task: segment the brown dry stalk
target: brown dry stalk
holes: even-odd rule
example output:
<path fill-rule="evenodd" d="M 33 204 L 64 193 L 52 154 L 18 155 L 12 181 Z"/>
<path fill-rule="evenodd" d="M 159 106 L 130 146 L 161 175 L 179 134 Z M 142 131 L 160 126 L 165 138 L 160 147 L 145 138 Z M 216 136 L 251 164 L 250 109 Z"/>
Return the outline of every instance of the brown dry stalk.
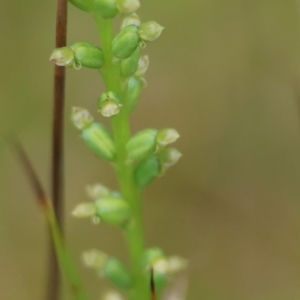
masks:
<path fill-rule="evenodd" d="M 63 216 L 64 212 L 63 189 L 64 180 L 63 173 L 63 125 L 65 86 L 65 68 L 63 67 L 55 66 L 54 79 L 54 95 L 53 118 L 52 145 L 52 191 L 53 207 L 59 223 L 60 227 L 63 228 Z M 45 299 L 48 300 L 59 300 L 59 296 L 60 276 L 58 264 L 53 245 L 51 241 L 51 237 L 50 236 L 48 244 L 49 246 L 48 262 L 47 275 L 47 289 Z M 56 25 L 56 48 L 62 47 L 66 45 L 67 19 L 67 0 L 57 0 Z"/>

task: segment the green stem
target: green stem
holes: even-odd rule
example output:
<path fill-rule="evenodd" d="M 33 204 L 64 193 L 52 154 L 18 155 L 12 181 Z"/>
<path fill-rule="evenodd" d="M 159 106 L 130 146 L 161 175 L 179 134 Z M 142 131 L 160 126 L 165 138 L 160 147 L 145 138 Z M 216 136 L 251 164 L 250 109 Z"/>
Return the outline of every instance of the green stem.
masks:
<path fill-rule="evenodd" d="M 73 295 L 75 300 L 89 300 L 81 284 L 79 276 L 76 269 L 71 255 L 69 251 L 64 242 L 63 236 L 54 212 L 52 208 L 49 206 L 45 208 L 45 214 L 54 246 L 61 270 L 65 276 L 69 285 L 70 285 L 71 291 Z"/>
<path fill-rule="evenodd" d="M 121 192 L 126 201 L 130 204 L 132 215 L 132 220 L 126 229 L 125 236 L 128 244 L 132 271 L 134 279 L 134 287 L 131 292 L 129 299 L 132 300 L 148 299 L 149 295 L 147 280 L 141 269 L 140 263 L 141 257 L 144 251 L 144 238 L 142 225 L 141 194 L 133 179 L 133 169 L 131 165 L 126 164 L 126 145 L 130 138 L 129 116 L 125 106 L 119 113 L 111 118 L 114 136 L 117 152 L 117 173 Z M 96 14 L 94 16 L 102 44 L 105 60 L 105 66 L 101 68 L 100 72 L 103 78 L 107 91 L 113 91 L 122 96 L 120 69 L 119 64 L 113 62 L 113 55 L 111 51 L 111 45 L 114 35 L 112 21 L 108 19 L 104 19 L 100 16 Z"/>

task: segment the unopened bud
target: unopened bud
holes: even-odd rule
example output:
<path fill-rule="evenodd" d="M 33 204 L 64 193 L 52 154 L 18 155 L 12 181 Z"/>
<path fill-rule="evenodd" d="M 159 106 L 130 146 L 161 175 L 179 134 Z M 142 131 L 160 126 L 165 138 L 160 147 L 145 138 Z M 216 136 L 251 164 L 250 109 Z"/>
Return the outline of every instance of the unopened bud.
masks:
<path fill-rule="evenodd" d="M 103 273 L 105 277 L 107 277 L 116 287 L 121 288 L 127 290 L 131 288 L 132 286 L 132 277 L 130 272 L 122 262 L 116 258 L 110 257 L 107 261 L 104 267 Z"/>
<path fill-rule="evenodd" d="M 156 147 L 156 140 L 157 130 L 155 129 L 146 129 L 139 132 L 130 139 L 126 146 L 128 160 L 131 162 L 137 161 L 143 159 L 149 155 L 149 154 L 153 153 Z"/>
<path fill-rule="evenodd" d="M 104 93 L 100 96 L 98 100 L 98 104 L 99 112 L 105 117 L 110 117 L 119 113 L 121 109 L 122 105 L 120 104 L 120 100 L 117 95 L 113 92 L 109 91 L 108 93 Z"/>
<path fill-rule="evenodd" d="M 87 267 L 89 267 L 97 270 L 98 271 L 104 270 L 103 269 L 108 259 L 108 256 L 104 253 L 101 251 L 94 249 L 90 249 L 92 250 L 85 251 L 83 252 L 82 257 L 83 261 Z"/>
<path fill-rule="evenodd" d="M 176 129 L 169 128 L 164 128 L 166 129 L 159 130 L 158 135 L 157 133 L 156 139 L 158 146 L 163 148 L 172 143 L 176 141 L 180 136 Z"/>
<path fill-rule="evenodd" d="M 71 45 L 70 44 L 70 48 L 74 51 L 75 55 L 75 61 L 78 66 L 78 69 L 81 65 L 82 66 L 90 68 L 94 68 L 98 69 L 102 67 L 104 64 L 104 57 L 102 49 L 97 46 L 87 42 L 78 42 Z"/>
<path fill-rule="evenodd" d="M 73 66 L 73 65 L 75 61 L 75 54 L 71 48 L 67 47 L 64 47 L 55 49 L 54 50 L 51 55 L 49 60 L 54 63 L 58 66 Z"/>
<path fill-rule="evenodd" d="M 174 165 L 174 164 L 178 162 L 182 155 L 181 152 L 174 148 L 167 148 L 158 153 L 159 159 L 162 166 L 167 168 Z"/>
<path fill-rule="evenodd" d="M 101 197 L 110 195 L 111 191 L 105 186 L 101 184 L 95 184 L 93 185 L 89 185 L 86 187 L 86 191 L 89 197 L 94 200 Z"/>
<path fill-rule="evenodd" d="M 94 7 L 93 2 L 93 0 L 69 0 L 73 5 L 81 10 L 88 12 L 91 12 L 92 11 Z"/>
<path fill-rule="evenodd" d="M 109 161 L 113 161 L 115 157 L 116 153 L 115 143 L 114 143 L 113 139 L 108 131 L 104 126 L 104 125 L 97 123 L 93 123 L 88 127 L 84 128 L 82 131 L 81 136 L 87 145 L 94 153 L 98 155 L 104 159 Z"/>
<path fill-rule="evenodd" d="M 94 5 L 95 11 L 100 13 L 103 18 L 114 18 L 119 12 L 119 10 L 117 4 L 117 0 L 94 0 Z"/>
<path fill-rule="evenodd" d="M 127 85 L 126 94 L 125 92 L 126 107 L 129 113 L 133 111 L 134 110 L 136 106 L 141 92 L 143 87 L 141 80 L 137 77 L 136 76 L 132 76 L 128 81 Z"/>
<path fill-rule="evenodd" d="M 149 22 L 143 23 L 139 26 L 139 30 L 138 30 L 140 38 L 144 40 L 145 41 L 153 41 L 157 39 L 161 34 L 161 33 L 164 28 L 156 22 L 155 21 L 151 21 Z"/>
<path fill-rule="evenodd" d="M 129 220 L 130 214 L 130 209 L 128 203 L 123 199 L 119 197 L 113 196 L 106 196 L 99 199 L 95 202 L 97 210 L 97 214 L 100 218 L 101 221 L 108 223 L 112 225 L 123 225 L 125 221 Z"/>
<path fill-rule="evenodd" d="M 136 183 L 138 187 L 143 188 L 149 184 L 153 180 L 157 177 L 158 177 L 161 171 L 161 168 L 157 157 L 153 155 L 150 156 L 140 162 L 136 168 L 134 172 L 134 178 Z"/>
<path fill-rule="evenodd" d="M 133 54 L 127 58 L 122 60 L 121 63 L 121 73 L 122 77 L 128 77 L 134 74 L 136 71 L 137 70 L 140 56 L 140 49 L 141 48 L 137 47 Z"/>
<path fill-rule="evenodd" d="M 139 76 L 143 76 L 146 72 L 149 66 L 149 59 L 148 55 L 144 55 L 139 59 L 138 66 L 137 70 L 135 74 L 135 75 L 141 77 Z"/>
<path fill-rule="evenodd" d="M 113 39 L 112 44 L 112 52 L 114 56 L 120 59 L 124 59 L 130 56 L 131 56 L 138 46 L 140 41 L 140 38 L 138 32 L 138 27 L 135 25 L 129 25 L 120 31 L 118 35 Z"/>
<path fill-rule="evenodd" d="M 72 110 L 72 114 L 71 118 L 73 123 L 75 127 L 81 130 L 89 126 L 93 123 L 93 118 L 91 114 L 90 114 L 88 110 L 78 107 L 73 107 Z"/>
<path fill-rule="evenodd" d="M 135 12 L 140 6 L 140 1 L 138 0 L 119 0 L 119 4 L 120 12 L 123 14 L 129 14 Z"/>
<path fill-rule="evenodd" d="M 95 216 L 96 212 L 96 206 L 94 203 L 88 202 L 86 203 L 82 203 L 78 204 L 72 212 L 72 215 L 79 218 L 89 218 Z"/>
<path fill-rule="evenodd" d="M 128 26 L 129 25 L 134 25 L 139 26 L 141 23 L 140 19 L 136 13 L 134 13 L 125 18 L 124 19 L 121 25 L 121 30 Z"/>

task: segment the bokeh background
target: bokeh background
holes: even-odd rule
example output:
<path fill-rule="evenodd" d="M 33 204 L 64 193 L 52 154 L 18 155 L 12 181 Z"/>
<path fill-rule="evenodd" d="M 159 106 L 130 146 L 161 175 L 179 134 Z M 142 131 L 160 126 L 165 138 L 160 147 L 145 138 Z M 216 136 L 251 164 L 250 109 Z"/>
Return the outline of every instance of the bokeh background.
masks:
<path fill-rule="evenodd" d="M 175 127 L 182 134 L 177 146 L 184 155 L 181 161 L 163 177 L 146 189 L 144 197 L 144 218 L 147 246 L 162 246 L 167 254 L 178 254 L 190 259 L 188 300 L 222 300 L 298 300 L 300 296 L 300 89 L 300 27 L 299 8 L 295 0 L 199 0 L 175 1 L 143 0 L 139 14 L 144 21 L 155 20 L 166 27 L 160 39 L 148 45 L 144 52 L 150 55 L 150 68 L 147 75 L 148 86 L 143 93 L 139 106 L 132 115 L 132 132 L 148 127 Z M 54 46 L 55 1 L 21 1 L 1 0 L 0 5 L 0 132 L 1 136 L 15 132 L 24 143 L 45 186 L 49 188 L 53 66 L 47 60 Z M 46 238 L 45 224 L 34 202 L 33 194 L 21 169 L 3 141 L 0 146 L 0 298 L 4 300 L 42 300 L 44 287 Z M 80 254 L 83 250 L 96 247 L 125 259 L 128 255 L 120 230 L 103 225 L 95 226 L 86 221 L 76 220 L 69 215 L 76 203 L 86 200 L 84 188 L 87 183 L 101 182 L 113 188 L 118 188 L 111 168 L 91 154 L 78 137 L 78 131 L 73 128 L 69 120 L 72 105 L 83 106 L 95 112 L 96 99 L 104 88 L 96 71 L 82 69 L 81 71 L 67 70 L 65 145 L 67 238 L 92 300 L 98 299 L 108 284 L 96 278 L 95 274 L 81 266 Z M 69 6 L 68 42 L 88 41 L 97 43 L 97 32 L 90 16 Z"/>

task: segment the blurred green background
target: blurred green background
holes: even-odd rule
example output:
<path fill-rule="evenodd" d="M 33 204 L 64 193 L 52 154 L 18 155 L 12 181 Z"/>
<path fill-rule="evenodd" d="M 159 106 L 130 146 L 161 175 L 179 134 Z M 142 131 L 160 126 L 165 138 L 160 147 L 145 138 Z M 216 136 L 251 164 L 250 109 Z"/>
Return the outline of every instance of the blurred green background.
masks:
<path fill-rule="evenodd" d="M 221 300 L 298 300 L 300 296 L 300 122 L 299 114 L 300 76 L 300 18 L 296 0 L 202 0 L 174 1 L 144 0 L 139 13 L 143 21 L 154 20 L 166 27 L 160 39 L 148 45 L 144 52 L 150 55 L 150 68 L 147 74 L 148 87 L 143 93 L 138 109 L 132 115 L 132 132 L 148 127 L 175 127 L 182 134 L 177 146 L 184 155 L 180 162 L 163 177 L 146 189 L 144 197 L 144 218 L 147 246 L 160 246 L 169 254 L 178 254 L 188 258 L 190 263 L 188 300 Z M 55 1 L 19 1 L 1 0 L 0 5 L 1 66 L 0 71 L 0 136 L 17 133 L 29 153 L 44 184 L 49 188 L 53 66 L 47 60 L 54 46 Z M 0 148 L 0 298 L 6 300 L 42 300 L 45 271 L 45 225 L 33 200 L 33 194 L 18 163 L 1 140 Z M 127 254 L 121 231 L 104 225 L 95 226 L 86 221 L 75 220 L 69 215 L 75 204 L 86 199 L 84 188 L 87 183 L 101 182 L 113 188 L 117 188 L 116 180 L 110 168 L 92 155 L 78 138 L 78 133 L 69 122 L 70 110 L 73 105 L 83 106 L 95 112 L 96 99 L 103 89 L 98 72 L 84 69 L 80 71 L 67 70 L 65 144 L 67 237 L 91 297 L 96 300 L 108 285 L 81 265 L 80 254 L 83 250 L 95 247 L 119 256 L 126 260 Z M 91 17 L 69 6 L 68 42 L 88 41 L 97 43 L 97 33 Z"/>

